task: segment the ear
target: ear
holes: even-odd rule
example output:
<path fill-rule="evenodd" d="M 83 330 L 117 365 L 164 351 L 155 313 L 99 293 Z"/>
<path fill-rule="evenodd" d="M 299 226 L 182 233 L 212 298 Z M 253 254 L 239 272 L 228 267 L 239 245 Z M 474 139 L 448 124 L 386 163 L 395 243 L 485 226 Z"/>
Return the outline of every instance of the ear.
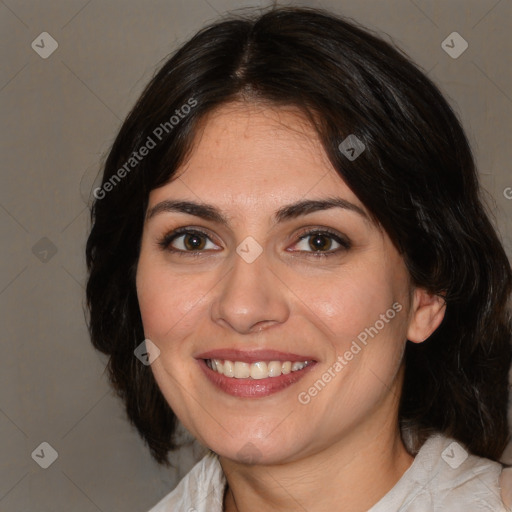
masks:
<path fill-rule="evenodd" d="M 420 343 L 426 340 L 438 327 L 441 323 L 444 317 L 446 306 L 444 297 L 432 294 L 421 288 L 415 288 L 413 296 L 413 301 L 411 312 L 411 317 L 407 333 L 407 339 L 415 343 Z"/>

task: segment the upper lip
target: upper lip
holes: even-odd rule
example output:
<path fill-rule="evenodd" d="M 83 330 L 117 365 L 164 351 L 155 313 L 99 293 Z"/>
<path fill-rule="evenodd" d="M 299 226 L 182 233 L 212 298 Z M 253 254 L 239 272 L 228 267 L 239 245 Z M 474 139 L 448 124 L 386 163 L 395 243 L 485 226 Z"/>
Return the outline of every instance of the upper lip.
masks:
<path fill-rule="evenodd" d="M 306 355 L 302 355 L 291 353 L 282 352 L 274 350 L 261 350 L 263 349 L 253 350 L 225 349 L 218 349 L 201 353 L 195 356 L 196 359 L 214 359 L 245 362 L 252 363 L 262 361 L 286 361 L 297 362 L 314 361 L 313 357 Z"/>

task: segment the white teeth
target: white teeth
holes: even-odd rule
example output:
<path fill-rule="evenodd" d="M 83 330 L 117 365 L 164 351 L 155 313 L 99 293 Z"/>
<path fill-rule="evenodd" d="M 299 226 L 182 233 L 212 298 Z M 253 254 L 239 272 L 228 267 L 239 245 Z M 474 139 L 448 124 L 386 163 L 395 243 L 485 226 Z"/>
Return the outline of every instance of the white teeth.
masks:
<path fill-rule="evenodd" d="M 250 374 L 251 378 L 255 379 L 259 379 L 266 378 L 269 376 L 267 365 L 265 362 L 257 362 L 250 365 Z"/>
<path fill-rule="evenodd" d="M 234 377 L 237 378 L 247 378 L 249 377 L 251 372 L 250 367 L 248 363 L 236 361 L 234 364 Z"/>
<path fill-rule="evenodd" d="M 268 367 L 268 375 L 269 377 L 273 377 L 280 376 L 282 371 L 282 367 L 283 365 L 281 362 L 277 361 L 272 361 L 267 365 Z"/>
<path fill-rule="evenodd" d="M 223 365 L 221 361 L 222 360 L 214 359 L 213 362 L 214 368 L 218 373 L 222 374 L 224 373 L 223 369 Z"/>
<path fill-rule="evenodd" d="M 232 378 L 251 378 L 256 380 L 288 374 L 292 372 L 301 370 L 309 364 L 309 361 L 299 362 L 283 361 L 271 361 L 267 362 L 261 361 L 250 364 L 245 362 L 214 359 L 209 359 L 205 361 L 209 368 L 216 372 Z"/>
<path fill-rule="evenodd" d="M 226 360 L 225 362 L 224 360 L 224 365 L 223 369 L 224 371 L 224 375 L 228 377 L 234 377 L 234 363 L 228 360 Z"/>

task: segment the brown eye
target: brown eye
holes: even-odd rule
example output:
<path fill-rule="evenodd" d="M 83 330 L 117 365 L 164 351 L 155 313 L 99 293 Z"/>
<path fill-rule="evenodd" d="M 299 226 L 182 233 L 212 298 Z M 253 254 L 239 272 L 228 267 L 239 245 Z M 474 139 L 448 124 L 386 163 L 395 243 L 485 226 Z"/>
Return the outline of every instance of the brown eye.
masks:
<path fill-rule="evenodd" d="M 179 229 L 163 237 L 157 244 L 164 250 L 177 253 L 193 253 L 205 250 L 218 249 L 218 246 L 215 245 L 206 234 L 196 230 L 186 229 Z"/>
<path fill-rule="evenodd" d="M 192 251 L 197 250 L 203 250 L 206 244 L 204 237 L 193 233 L 189 234 L 183 235 L 183 244 L 187 249 Z"/>
<path fill-rule="evenodd" d="M 295 245 L 295 251 L 315 256 L 329 256 L 337 254 L 347 250 L 351 248 L 351 243 L 344 235 L 324 230 L 315 230 L 304 233 L 299 236 L 299 240 Z"/>
<path fill-rule="evenodd" d="M 329 250 L 332 245 L 332 237 L 329 237 L 323 234 L 317 234 L 309 237 L 309 245 L 313 251 L 322 251 Z"/>

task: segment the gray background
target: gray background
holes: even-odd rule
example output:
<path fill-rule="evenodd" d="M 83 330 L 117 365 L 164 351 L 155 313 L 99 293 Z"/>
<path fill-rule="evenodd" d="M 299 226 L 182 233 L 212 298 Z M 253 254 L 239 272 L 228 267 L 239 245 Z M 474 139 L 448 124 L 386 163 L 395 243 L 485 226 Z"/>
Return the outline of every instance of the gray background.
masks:
<path fill-rule="evenodd" d="M 0 360 L 0 509 L 5 512 L 24 511 L 145 511 L 171 490 L 200 454 L 186 448 L 174 457 L 178 469 L 162 469 L 150 459 L 149 452 L 125 418 L 122 406 L 109 389 L 103 370 L 107 359 L 95 351 L 88 340 L 83 311 L 85 273 L 84 246 L 89 224 L 87 205 L 100 165 L 122 121 L 158 65 L 172 51 L 206 23 L 227 11 L 247 6 L 265 6 L 270 2 L 211 0 L 141 1 L 62 0 L 49 2 L 14 0 L 0 0 L 1 53 L 0 98 L 2 113 L 1 150 L 0 233 L 2 241 L 2 267 L 0 271 L 0 309 L 2 313 L 2 356 Z M 474 150 L 490 205 L 508 253 L 512 256 L 512 200 L 505 197 L 512 184 L 511 161 L 512 77 L 510 28 L 512 8 L 511 0 L 391 0 L 337 1 L 293 3 L 328 8 L 352 18 L 390 38 L 416 61 L 440 87 L 460 115 Z M 44 60 L 30 45 L 43 32 L 48 32 L 58 43 L 57 51 Z M 469 43 L 467 50 L 455 60 L 440 45 L 455 30 Z M 40 467 L 32 453 L 45 441 L 58 452 L 58 458 L 46 470 Z M 512 463 L 512 449 L 508 448 L 504 460 Z"/>

